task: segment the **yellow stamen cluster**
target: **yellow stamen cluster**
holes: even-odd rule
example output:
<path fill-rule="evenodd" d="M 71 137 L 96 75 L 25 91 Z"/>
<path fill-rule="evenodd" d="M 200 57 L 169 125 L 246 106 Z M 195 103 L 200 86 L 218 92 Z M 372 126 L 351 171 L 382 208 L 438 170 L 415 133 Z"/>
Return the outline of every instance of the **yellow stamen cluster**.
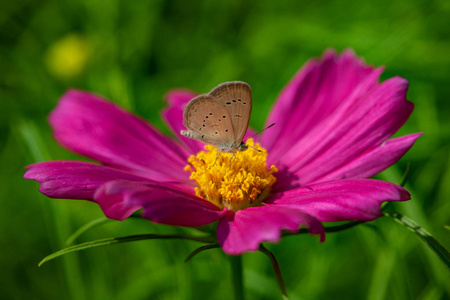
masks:
<path fill-rule="evenodd" d="M 232 159 L 232 153 L 221 153 L 214 147 L 210 145 L 205 146 L 206 151 L 200 151 L 196 156 L 192 155 L 188 160 L 189 164 L 184 169 L 191 172 L 190 179 L 194 180 L 198 185 L 195 189 L 197 196 L 207 200 L 215 204 L 221 208 L 226 207 L 231 210 L 236 211 L 247 207 L 260 205 L 261 201 L 267 196 L 276 179 L 273 173 L 278 172 L 277 168 L 273 165 L 267 170 L 266 163 L 267 153 L 265 149 L 261 148 L 259 144 L 254 144 L 252 139 L 248 139 L 247 144 L 261 151 L 257 151 L 249 147 L 246 151 L 236 151 Z"/>

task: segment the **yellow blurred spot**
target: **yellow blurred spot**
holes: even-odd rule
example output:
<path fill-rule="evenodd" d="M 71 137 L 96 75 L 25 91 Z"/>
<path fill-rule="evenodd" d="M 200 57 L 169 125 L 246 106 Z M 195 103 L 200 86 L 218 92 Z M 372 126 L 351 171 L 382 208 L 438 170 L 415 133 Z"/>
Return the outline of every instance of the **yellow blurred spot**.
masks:
<path fill-rule="evenodd" d="M 54 42 L 48 50 L 45 59 L 46 65 L 50 73 L 56 77 L 62 79 L 69 79 L 77 76 L 83 71 L 87 63 L 89 56 L 89 51 L 87 42 L 83 37 L 77 34 L 69 34 Z"/>

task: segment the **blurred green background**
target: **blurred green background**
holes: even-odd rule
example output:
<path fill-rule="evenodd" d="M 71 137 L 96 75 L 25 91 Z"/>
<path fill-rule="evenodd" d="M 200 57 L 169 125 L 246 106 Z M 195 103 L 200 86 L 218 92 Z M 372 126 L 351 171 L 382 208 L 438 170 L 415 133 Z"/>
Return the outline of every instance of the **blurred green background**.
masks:
<path fill-rule="evenodd" d="M 410 80 L 408 98 L 416 104 L 415 112 L 398 134 L 425 132 L 412 149 L 399 163 L 378 176 L 398 183 L 408 162 L 412 165 L 407 187 L 414 197 L 411 201 L 397 205 L 397 209 L 414 219 L 450 249 L 450 232 L 442 226 L 450 223 L 450 100 L 450 1 L 282 1 L 197 1 L 144 1 L 92 0 L 66 1 L 0 0 L 0 7 L 0 177 L 0 299 L 230 299 L 232 295 L 228 259 L 219 249 L 204 252 L 185 265 L 182 261 L 198 244 L 180 241 L 145 241 L 89 250 L 54 260 L 39 268 L 37 264 L 45 256 L 63 247 L 66 238 L 84 224 L 103 215 L 97 205 L 83 201 L 53 200 L 38 194 L 37 183 L 22 179 L 24 165 L 38 161 L 56 159 L 82 159 L 58 146 L 52 138 L 46 118 L 68 86 L 99 93 L 147 119 L 168 133 L 158 114 L 164 105 L 163 96 L 171 88 L 184 87 L 204 93 L 222 81 L 242 80 L 251 84 L 255 102 L 251 123 L 254 128 L 261 128 L 274 99 L 295 72 L 311 57 L 320 56 L 326 48 L 332 47 L 340 51 L 350 46 L 370 64 L 387 66 L 383 79 L 398 75 Z M 448 270 L 418 238 L 391 219 L 382 218 L 367 225 L 328 235 L 324 245 L 308 235 L 286 238 L 280 244 L 268 246 L 279 260 L 291 299 L 450 299 L 450 279 Z M 246 293 L 249 299 L 279 299 L 280 295 L 269 261 L 261 253 L 250 253 L 243 256 Z M 80 238 L 80 242 L 106 237 L 145 233 L 172 233 L 184 230 L 134 219 L 121 222 L 113 222 L 90 231 Z"/>

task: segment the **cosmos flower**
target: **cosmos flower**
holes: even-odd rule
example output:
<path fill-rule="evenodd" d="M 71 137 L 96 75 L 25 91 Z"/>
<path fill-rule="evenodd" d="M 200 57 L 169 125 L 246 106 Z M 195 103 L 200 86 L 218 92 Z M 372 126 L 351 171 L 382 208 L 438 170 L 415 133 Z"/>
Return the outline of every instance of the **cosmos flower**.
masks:
<path fill-rule="evenodd" d="M 172 90 L 167 95 L 168 106 L 163 112 L 162 116 L 174 133 L 175 139 L 163 135 L 150 124 L 96 95 L 84 91 L 70 90 L 64 94 L 49 118 L 56 140 L 64 147 L 101 163 L 78 161 L 51 161 L 29 165 L 24 177 L 40 182 L 40 192 L 52 198 L 81 199 L 96 202 L 109 219 L 123 220 L 142 208 L 142 217 L 157 223 L 193 227 L 217 223 L 217 240 L 226 253 L 234 255 L 256 250 L 262 242 L 279 242 L 282 231 L 296 232 L 303 226 L 324 239 L 324 230 L 321 222 L 332 222 L 349 220 L 370 221 L 382 216 L 381 204 L 386 201 L 403 201 L 411 198 L 404 188 L 392 183 L 368 178 L 391 166 L 407 152 L 421 134 L 417 133 L 390 139 L 405 122 L 413 110 L 413 104 L 406 99 L 408 83 L 404 78 L 395 77 L 379 83 L 382 68 L 373 69 L 348 50 L 340 54 L 328 50 L 320 59 L 310 60 L 283 89 L 270 113 L 266 124 L 277 124 L 247 143 L 262 152 L 250 149 L 237 153 L 229 164 L 231 154 L 222 152 L 215 162 L 218 153 L 216 149 L 181 135 L 184 105 L 197 94 L 184 90 Z"/>

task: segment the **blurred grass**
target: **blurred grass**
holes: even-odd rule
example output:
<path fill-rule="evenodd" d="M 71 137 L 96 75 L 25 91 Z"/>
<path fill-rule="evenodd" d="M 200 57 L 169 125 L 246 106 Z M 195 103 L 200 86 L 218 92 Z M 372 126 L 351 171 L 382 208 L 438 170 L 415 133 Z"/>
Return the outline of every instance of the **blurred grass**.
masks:
<path fill-rule="evenodd" d="M 450 101 L 450 1 L 275 1 L 146 1 L 92 0 L 62 1 L 0 0 L 0 167 L 0 202 L 0 244 L 1 250 L 0 297 L 5 299 L 228 299 L 232 296 L 227 258 L 218 249 L 202 253 L 186 265 L 181 262 L 198 245 L 182 241 L 153 241 L 107 247 L 70 255 L 37 268 L 37 263 L 46 255 L 62 248 L 67 237 L 85 223 L 102 216 L 101 209 L 89 202 L 48 199 L 38 193 L 36 183 L 22 179 L 24 165 L 43 160 L 80 158 L 57 146 L 45 118 L 67 87 L 81 88 L 101 94 L 149 120 L 163 131 L 168 132 L 159 116 L 165 92 L 174 87 L 184 87 L 203 93 L 222 81 L 241 80 L 251 83 L 255 102 L 251 123 L 254 128 L 261 128 L 272 103 L 283 86 L 308 58 L 320 55 L 328 46 L 340 50 L 350 47 L 372 64 L 387 66 L 383 79 L 398 75 L 410 80 L 408 98 L 416 104 L 415 112 L 399 134 L 425 132 L 414 147 L 397 165 L 379 175 L 385 179 L 398 183 L 407 163 L 411 162 L 411 175 L 407 186 L 414 200 L 397 205 L 398 210 L 415 220 L 450 249 L 450 232 L 442 226 L 450 223 Z M 279 260 L 291 299 L 448 299 L 450 295 L 449 274 L 445 267 L 416 236 L 389 219 L 383 218 L 371 223 L 376 227 L 360 226 L 341 233 L 328 234 L 327 243 L 321 244 L 309 236 L 289 237 L 277 245 L 267 245 Z M 278 299 L 279 294 L 269 261 L 263 254 L 244 254 L 244 273 L 249 299 Z M 178 233 L 181 229 L 155 225 L 142 220 L 128 220 L 104 225 L 83 235 L 79 241 L 141 233 Z M 65 46 L 80 66 L 69 69 L 62 60 L 52 62 L 56 50 Z"/>

